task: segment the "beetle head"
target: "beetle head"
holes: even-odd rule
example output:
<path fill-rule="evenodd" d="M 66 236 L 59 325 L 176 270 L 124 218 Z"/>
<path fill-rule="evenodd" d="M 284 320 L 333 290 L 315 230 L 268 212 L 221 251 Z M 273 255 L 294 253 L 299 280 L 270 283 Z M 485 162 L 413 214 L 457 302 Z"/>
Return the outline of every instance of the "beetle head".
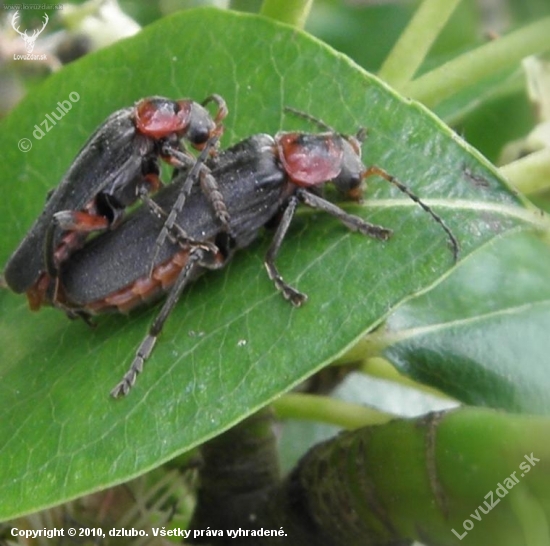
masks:
<path fill-rule="evenodd" d="M 365 168 L 361 160 L 361 149 L 359 140 L 354 137 L 345 137 L 333 132 L 316 134 L 300 133 L 279 133 L 275 137 L 279 159 L 292 182 L 299 186 L 306 187 L 319 186 L 331 180 L 337 189 L 348 196 L 356 199 L 360 197 L 361 184 Z"/>
<path fill-rule="evenodd" d="M 181 101 L 177 102 L 161 97 L 151 97 L 139 101 L 135 106 L 135 124 L 138 131 L 143 134 L 152 138 L 159 139 L 167 137 L 173 134 L 179 134 L 185 131 L 189 123 L 190 111 L 189 101 Z"/>

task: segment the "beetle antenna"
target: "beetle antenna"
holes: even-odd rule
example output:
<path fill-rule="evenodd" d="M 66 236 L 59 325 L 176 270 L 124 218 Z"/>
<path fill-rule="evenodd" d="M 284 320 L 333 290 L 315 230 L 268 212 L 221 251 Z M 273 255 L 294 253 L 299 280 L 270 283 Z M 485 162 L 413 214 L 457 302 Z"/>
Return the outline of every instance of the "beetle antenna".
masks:
<path fill-rule="evenodd" d="M 438 223 L 447 234 L 452 250 L 454 262 L 457 261 L 459 253 L 459 244 L 455 236 L 442 218 L 436 213 L 405 185 L 380 167 L 372 166 L 367 168 L 362 178 L 366 178 L 370 176 L 377 175 L 398 188 L 402 192 L 406 194 L 410 199 L 416 203 L 426 212 L 431 215 L 434 220 Z"/>
<path fill-rule="evenodd" d="M 291 113 L 297 116 L 307 120 L 311 122 L 320 128 L 331 132 L 337 134 L 337 133 L 332 127 L 327 124 L 322 120 L 311 115 L 307 113 L 289 106 L 285 106 L 283 111 Z"/>

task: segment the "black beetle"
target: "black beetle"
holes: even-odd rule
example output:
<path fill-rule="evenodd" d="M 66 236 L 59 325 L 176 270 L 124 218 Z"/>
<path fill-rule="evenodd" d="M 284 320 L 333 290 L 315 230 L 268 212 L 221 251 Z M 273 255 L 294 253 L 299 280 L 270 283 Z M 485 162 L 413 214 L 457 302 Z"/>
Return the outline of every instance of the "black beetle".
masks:
<path fill-rule="evenodd" d="M 216 94 L 205 99 L 202 105 L 188 99 L 176 101 L 161 97 L 152 97 L 138 101 L 134 106 L 116 111 L 105 120 L 86 142 L 60 183 L 48 196 L 44 209 L 6 265 L 4 276 L 8 287 L 18 293 L 26 292 L 32 309 L 36 309 L 49 282 L 44 276 L 55 277 L 59 264 L 66 260 L 72 251 L 82 245 L 90 232 L 115 227 L 119 222 L 126 207 L 133 203 L 141 192 L 160 188 L 159 169 L 159 157 L 177 167 L 191 166 L 195 160 L 180 141 L 184 137 L 194 148 L 201 149 L 212 139 L 218 139 L 222 132 L 221 122 L 227 113 L 225 102 Z M 214 120 L 203 105 L 213 101 L 219 107 Z"/>
<path fill-rule="evenodd" d="M 350 214 L 315 193 L 318 187 L 331 180 L 339 191 L 355 200 L 360 199 L 363 179 L 374 171 L 367 169 L 361 161 L 359 143 L 355 138 L 332 134 L 279 133 L 275 138 L 264 134 L 255 135 L 207 160 L 208 169 L 199 171 L 199 177 L 214 178 L 230 214 L 230 231 L 223 229 L 208 200 L 197 184 L 193 185 L 183 210 L 178 213 L 171 231 L 171 238 L 163 242 L 157 253 L 152 275 L 149 275 L 149 262 L 142 259 L 155 248 L 160 216 L 164 220 L 189 174 L 185 169 L 145 207 L 130 215 L 116 230 L 102 234 L 74 253 L 61 267 L 58 285 L 50 284 L 46 297 L 48 303 L 64 309 L 70 316 L 87 315 L 108 311 L 127 312 L 141 303 L 148 302 L 169 291 L 168 297 L 138 350 L 128 372 L 111 393 L 115 397 L 127 394 L 150 354 L 163 325 L 188 282 L 206 270 L 221 268 L 236 250 L 248 246 L 256 237 L 263 226 L 276 220 L 277 228 L 265 259 L 266 269 L 275 286 L 293 305 L 298 306 L 305 302 L 306 296 L 285 282 L 275 266 L 275 259 L 299 202 L 333 215 L 350 229 L 384 241 L 391 235 L 391 231 Z M 441 219 L 405 187 L 407 192 L 441 224 L 449 236 L 456 254 L 458 247 L 456 240 Z M 391 177 L 391 182 L 401 184 Z"/>

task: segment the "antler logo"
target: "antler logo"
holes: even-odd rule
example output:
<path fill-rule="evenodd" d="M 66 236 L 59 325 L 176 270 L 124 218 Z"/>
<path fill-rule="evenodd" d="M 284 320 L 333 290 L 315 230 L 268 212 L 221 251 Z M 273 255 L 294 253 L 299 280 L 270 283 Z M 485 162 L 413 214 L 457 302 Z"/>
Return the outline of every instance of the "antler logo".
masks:
<path fill-rule="evenodd" d="M 48 16 L 45 12 L 44 17 L 44 24 L 40 30 L 33 30 L 33 34 L 31 36 L 27 35 L 27 29 L 24 33 L 20 31 L 18 26 L 16 26 L 19 15 L 19 11 L 16 11 L 12 18 L 12 26 L 15 31 L 23 38 L 25 45 L 27 53 L 32 53 L 37 38 L 41 34 L 49 20 Z"/>

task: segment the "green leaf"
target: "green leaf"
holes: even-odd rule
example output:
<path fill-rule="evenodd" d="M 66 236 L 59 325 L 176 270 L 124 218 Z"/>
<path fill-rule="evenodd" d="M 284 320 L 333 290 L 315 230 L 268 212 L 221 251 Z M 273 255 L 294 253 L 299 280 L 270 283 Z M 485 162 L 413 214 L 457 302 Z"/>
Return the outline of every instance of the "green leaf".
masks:
<path fill-rule="evenodd" d="M 547 279 L 550 266 L 550 250 L 546 243 L 529 234 L 513 234 L 507 237 L 495 240 L 463 262 L 451 275 L 431 291 L 404 304 L 389 317 L 382 331 L 372 336 L 379 343 L 390 344 L 383 354 L 402 371 L 420 382 L 433 386 L 468 404 L 489 406 L 518 412 L 549 413 L 550 367 L 550 343 L 547 334 L 550 328 L 550 286 Z"/>
<path fill-rule="evenodd" d="M 407 297 L 436 283 L 453 265 L 444 231 L 414 203 L 382 181 L 371 179 L 365 204 L 349 206 L 348 210 L 395 230 L 393 238 L 384 244 L 350 232 L 323 214 L 303 214 L 294 222 L 278 261 L 282 274 L 311 298 L 302 309 L 293 309 L 275 290 L 261 266 L 269 235 L 238 256 L 224 271 L 207 275 L 188 290 L 170 318 L 146 370 L 129 397 L 115 402 L 107 394 L 125 371 L 156 310 L 150 309 L 125 317 L 100 318 L 94 330 L 50 308 L 31 315 L 23 297 L 4 291 L 0 296 L 0 500 L 0 519 L 11 518 L 123 481 L 140 474 L 220 433 L 343 353 Z M 443 217 L 460 241 L 462 258 L 507 230 L 533 229 L 541 220 L 502 181 L 493 167 L 423 108 L 400 97 L 345 58 L 302 32 L 256 16 L 198 9 L 161 20 L 138 35 L 67 66 L 26 99 L 0 126 L 4 189 L 0 212 L 3 222 L 0 262 L 4 263 L 41 210 L 47 190 L 57 183 L 90 133 L 112 112 L 150 94 L 201 99 L 214 92 L 224 95 L 230 110 L 223 145 L 227 145 L 251 134 L 300 127 L 314 131 L 307 122 L 284 115 L 285 104 L 320 117 L 340 131 L 353 132 L 360 126 L 368 126 L 369 138 L 363 149 L 367 163 L 376 163 L 405 182 Z M 69 112 L 38 141 L 32 130 L 75 91 L 80 97 Z M 33 147 L 26 155 L 17 148 L 19 139 L 30 138 Z"/>

